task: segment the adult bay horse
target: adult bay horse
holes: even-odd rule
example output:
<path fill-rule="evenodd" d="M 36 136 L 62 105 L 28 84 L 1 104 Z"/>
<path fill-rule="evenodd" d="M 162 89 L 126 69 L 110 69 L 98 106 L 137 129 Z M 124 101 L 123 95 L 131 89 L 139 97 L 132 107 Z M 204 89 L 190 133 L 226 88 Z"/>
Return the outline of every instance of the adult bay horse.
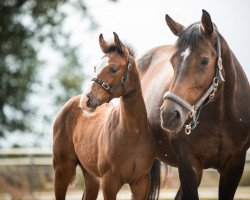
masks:
<path fill-rule="evenodd" d="M 114 33 L 114 43 L 107 43 L 101 34 L 99 38 L 100 46 L 105 55 L 97 68 L 101 72 L 93 80 L 91 90 L 87 95 L 77 96 L 70 99 L 64 106 L 58 115 L 54 123 L 53 142 L 53 161 L 55 172 L 55 179 L 54 183 L 56 200 L 61 200 L 65 199 L 67 188 L 75 173 L 76 166 L 80 165 L 84 177 L 85 185 L 84 199 L 92 200 L 97 198 L 99 187 L 99 179 L 101 180 L 103 193 L 105 200 L 115 200 L 118 192 L 125 183 L 129 184 L 132 194 L 132 199 L 139 200 L 147 200 L 150 189 L 150 171 L 155 158 L 155 142 L 149 128 L 145 105 L 142 94 L 139 74 L 132 50 L 123 44 L 116 33 Z M 104 104 L 115 98 L 120 98 L 120 103 L 117 107 L 110 104 Z M 148 197 L 154 199 L 154 194 L 151 193 Z"/>
<path fill-rule="evenodd" d="M 217 169 L 220 175 L 219 184 L 219 200 L 229 200 L 233 199 L 244 169 L 246 153 L 250 145 L 250 89 L 248 80 L 240 64 L 225 40 L 211 20 L 209 13 L 204 10 L 200 21 L 185 28 L 166 14 L 166 21 L 170 29 L 178 38 L 174 45 L 157 47 L 149 51 L 142 57 L 138 61 L 144 98 L 152 131 L 158 142 L 157 156 L 162 162 L 178 167 L 181 186 L 175 199 L 182 199 L 193 200 L 198 199 L 198 187 L 201 181 L 203 169 L 212 168 Z"/>

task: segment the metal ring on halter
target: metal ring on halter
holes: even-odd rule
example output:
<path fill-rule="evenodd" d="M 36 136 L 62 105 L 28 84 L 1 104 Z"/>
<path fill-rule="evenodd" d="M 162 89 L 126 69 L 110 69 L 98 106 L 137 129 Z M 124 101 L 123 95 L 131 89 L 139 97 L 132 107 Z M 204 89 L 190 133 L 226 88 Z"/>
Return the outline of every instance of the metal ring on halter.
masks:
<path fill-rule="evenodd" d="M 213 82 L 214 87 L 217 87 L 219 83 L 219 78 L 218 77 L 214 77 Z"/>
<path fill-rule="evenodd" d="M 106 82 L 102 83 L 102 87 L 107 90 L 108 90 L 110 86 L 106 83 L 104 83 Z"/>
<path fill-rule="evenodd" d="M 128 80 L 124 77 L 122 77 L 121 80 L 122 84 L 124 84 L 125 86 L 125 84 L 127 81 Z"/>
<path fill-rule="evenodd" d="M 190 134 L 192 129 L 190 125 L 191 124 L 185 126 L 185 132 L 188 136 Z"/>

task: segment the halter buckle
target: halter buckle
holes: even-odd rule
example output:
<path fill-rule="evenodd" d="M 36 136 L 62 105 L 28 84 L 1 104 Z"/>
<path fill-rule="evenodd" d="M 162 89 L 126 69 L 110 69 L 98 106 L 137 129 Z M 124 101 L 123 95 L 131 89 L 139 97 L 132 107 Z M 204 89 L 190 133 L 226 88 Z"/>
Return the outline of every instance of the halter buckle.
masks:
<path fill-rule="evenodd" d="M 127 68 L 130 72 L 131 69 L 131 65 L 132 66 L 130 62 L 129 63 Z"/>
<path fill-rule="evenodd" d="M 218 66 L 221 71 L 222 69 L 222 59 L 223 58 L 219 57 L 217 63 Z"/>
<path fill-rule="evenodd" d="M 192 106 L 190 110 L 189 111 L 189 116 L 192 117 L 196 114 L 196 111 L 195 106 Z"/>
<path fill-rule="evenodd" d="M 106 83 L 104 83 L 106 82 L 102 83 L 102 87 L 107 90 L 111 87 Z"/>

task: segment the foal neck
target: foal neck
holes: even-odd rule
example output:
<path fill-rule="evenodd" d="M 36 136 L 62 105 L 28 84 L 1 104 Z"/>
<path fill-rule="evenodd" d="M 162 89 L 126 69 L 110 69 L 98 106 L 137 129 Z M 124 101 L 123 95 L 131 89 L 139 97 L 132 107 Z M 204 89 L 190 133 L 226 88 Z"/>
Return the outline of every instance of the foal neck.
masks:
<path fill-rule="evenodd" d="M 130 93 L 120 98 L 120 118 L 123 123 L 125 123 L 128 129 L 134 129 L 139 130 L 144 129 L 142 130 L 148 129 L 148 125 L 147 114 L 144 99 L 143 100 L 141 85 L 138 71 L 136 66 L 133 62 L 132 66 L 131 73 L 129 77 L 129 81 L 127 83 L 130 87 L 132 86 L 131 91 Z"/>

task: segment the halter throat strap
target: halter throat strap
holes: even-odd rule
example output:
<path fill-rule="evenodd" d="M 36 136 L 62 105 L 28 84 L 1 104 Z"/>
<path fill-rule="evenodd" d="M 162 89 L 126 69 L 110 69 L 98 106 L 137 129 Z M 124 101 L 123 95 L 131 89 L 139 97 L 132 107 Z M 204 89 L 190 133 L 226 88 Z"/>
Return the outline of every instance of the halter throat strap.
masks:
<path fill-rule="evenodd" d="M 200 98 L 196 104 L 192 105 L 180 97 L 175 94 L 171 92 L 166 92 L 163 97 L 163 99 L 168 99 L 176 103 L 184 108 L 189 111 L 189 114 L 192 119 L 190 123 L 191 124 L 189 124 L 185 126 L 185 130 L 186 134 L 190 134 L 192 130 L 196 127 L 199 122 L 198 121 L 199 115 L 202 107 L 212 101 L 218 88 L 219 81 L 220 82 L 224 82 L 225 80 L 222 74 L 222 70 L 223 66 L 222 67 L 221 48 L 221 47 L 219 35 L 217 32 L 216 45 L 216 49 L 218 58 L 217 62 L 216 73 L 215 71 L 215 76 L 211 85 L 210 86 L 201 98 Z"/>
<path fill-rule="evenodd" d="M 94 78 L 91 80 L 98 84 L 111 95 L 110 100 L 113 98 L 113 94 L 116 89 L 120 87 L 123 87 L 123 91 L 125 86 L 125 85 L 128 80 L 129 76 L 132 66 L 131 62 L 131 58 L 129 56 L 128 63 L 125 73 L 124 74 L 124 75 L 118 83 L 112 86 L 111 86 L 107 83 L 102 81 L 102 80 L 95 78 Z"/>

